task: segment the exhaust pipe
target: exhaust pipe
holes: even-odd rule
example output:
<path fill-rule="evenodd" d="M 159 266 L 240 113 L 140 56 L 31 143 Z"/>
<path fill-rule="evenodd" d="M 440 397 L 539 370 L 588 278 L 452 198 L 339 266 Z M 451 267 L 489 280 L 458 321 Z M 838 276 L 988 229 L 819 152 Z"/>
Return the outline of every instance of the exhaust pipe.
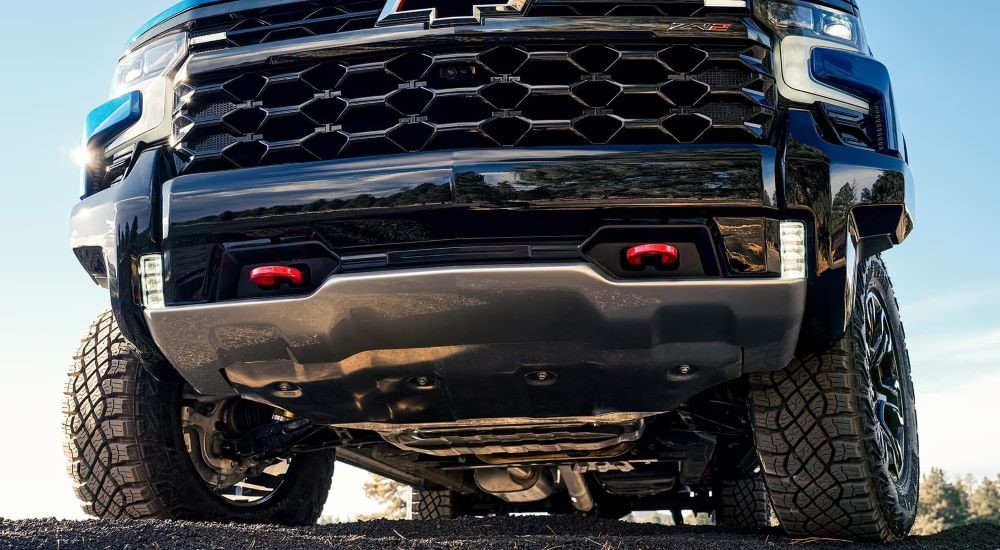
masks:
<path fill-rule="evenodd" d="M 574 470 L 572 466 L 559 466 L 558 470 L 571 498 L 572 505 L 577 510 L 584 513 L 592 511 L 594 507 L 594 501 L 591 493 L 582 474 Z"/>

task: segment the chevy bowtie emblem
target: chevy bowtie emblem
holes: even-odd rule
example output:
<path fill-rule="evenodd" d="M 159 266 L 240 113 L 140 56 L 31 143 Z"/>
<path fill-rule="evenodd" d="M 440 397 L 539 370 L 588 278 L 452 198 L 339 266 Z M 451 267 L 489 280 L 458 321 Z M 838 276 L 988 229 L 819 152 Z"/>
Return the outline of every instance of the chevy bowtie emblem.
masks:
<path fill-rule="evenodd" d="M 486 16 L 517 15 L 521 13 L 528 0 L 509 0 L 505 3 L 483 3 L 483 0 L 389 0 L 378 18 L 378 25 L 423 22 L 427 22 L 433 25 L 448 25 L 478 23 Z"/>

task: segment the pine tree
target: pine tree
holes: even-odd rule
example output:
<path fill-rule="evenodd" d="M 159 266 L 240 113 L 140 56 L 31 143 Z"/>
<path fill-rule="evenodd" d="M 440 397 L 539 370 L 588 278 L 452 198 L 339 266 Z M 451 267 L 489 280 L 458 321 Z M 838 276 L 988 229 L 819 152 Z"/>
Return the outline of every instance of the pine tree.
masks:
<path fill-rule="evenodd" d="M 932 468 L 929 473 L 924 476 L 921 486 L 917 518 L 913 530 L 914 534 L 926 535 L 940 532 L 966 523 L 968 519 L 968 497 L 965 486 L 961 481 L 954 483 L 948 481 L 944 472 L 937 468 Z"/>
<path fill-rule="evenodd" d="M 1000 476 L 995 480 L 985 478 L 981 481 L 969 497 L 969 519 L 973 521 L 990 522 L 1000 524 Z"/>
<path fill-rule="evenodd" d="M 366 520 L 380 518 L 389 519 L 405 519 L 409 501 L 410 487 L 394 481 L 372 474 L 363 486 L 367 497 L 381 505 L 382 509 L 379 513 L 363 516 L 358 519 Z"/>
<path fill-rule="evenodd" d="M 965 476 L 959 477 L 955 484 L 956 489 L 958 490 L 961 509 L 965 511 L 963 523 L 968 523 L 970 520 L 969 509 L 970 511 L 970 497 L 976 487 L 975 478 L 970 474 L 966 474 Z"/>

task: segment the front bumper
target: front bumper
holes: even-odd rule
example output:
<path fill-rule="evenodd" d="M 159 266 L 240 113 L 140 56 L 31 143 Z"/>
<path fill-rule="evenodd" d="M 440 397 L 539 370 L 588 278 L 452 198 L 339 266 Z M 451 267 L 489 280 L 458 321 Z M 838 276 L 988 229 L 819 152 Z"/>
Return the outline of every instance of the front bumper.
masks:
<path fill-rule="evenodd" d="M 805 280 L 619 282 L 610 280 L 585 263 L 536 266 L 446 268 L 335 276 L 308 297 L 166 308 L 146 311 L 150 332 L 172 365 L 200 392 L 211 394 L 238 392 L 324 423 L 431 423 L 507 417 L 542 418 L 670 411 L 698 391 L 739 377 L 746 371 L 776 370 L 790 362 L 798 337 L 806 296 Z"/>
<path fill-rule="evenodd" d="M 784 148 L 681 146 L 635 150 L 609 147 L 551 150 L 516 150 L 410 155 L 176 177 L 162 148 L 141 153 L 124 181 L 79 203 L 72 218 L 74 249 L 87 271 L 110 289 L 111 303 L 124 333 L 152 366 L 167 359 L 199 390 L 212 394 L 242 392 L 332 422 L 442 422 L 494 416 L 592 416 L 617 411 L 646 413 L 667 410 L 701 390 L 753 370 L 782 369 L 794 350 L 820 348 L 843 333 L 848 315 L 849 250 L 872 238 L 898 245 L 911 229 L 912 176 L 902 159 L 825 142 L 810 112 L 788 111 Z M 422 242 L 445 243 L 471 236 L 517 239 L 542 234 L 582 239 L 624 216 L 634 223 L 675 219 L 808 220 L 812 255 L 808 281 L 788 284 L 769 275 L 767 254 L 753 258 L 754 246 L 732 246 L 717 235 L 721 273 L 710 280 L 613 281 L 589 265 L 565 258 L 521 265 L 508 264 L 395 267 L 335 273 L 304 297 L 241 302 L 217 299 L 211 267 L 229 242 L 280 242 L 309 235 L 328 243 L 334 252 L 364 255 L 375 244 L 406 249 Z M 135 269 L 139 255 L 164 253 L 169 301 L 166 310 L 143 312 Z M 558 374 L 554 386 L 529 386 L 525 377 L 540 370 Z M 685 363 L 696 368 L 680 378 L 670 370 Z M 734 257 L 748 270 L 735 274 Z M 413 388 L 423 376 L 429 386 Z"/>

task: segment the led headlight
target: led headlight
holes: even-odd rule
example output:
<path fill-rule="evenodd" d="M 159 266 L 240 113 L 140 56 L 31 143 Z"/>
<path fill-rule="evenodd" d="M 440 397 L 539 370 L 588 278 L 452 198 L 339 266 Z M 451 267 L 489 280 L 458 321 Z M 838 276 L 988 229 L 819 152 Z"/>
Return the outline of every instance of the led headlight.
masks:
<path fill-rule="evenodd" d="M 823 40 L 832 40 L 840 42 L 860 52 L 865 48 L 864 37 L 859 19 L 851 14 L 804 2 L 790 2 L 783 0 L 771 0 L 765 4 L 766 10 L 765 18 L 779 34 L 809 36 Z"/>
<path fill-rule="evenodd" d="M 130 92 L 141 92 L 143 104 L 142 116 L 133 126 L 127 129 L 106 146 L 107 152 L 115 152 L 137 141 L 153 142 L 168 138 L 170 134 L 169 126 L 173 83 L 173 77 L 187 53 L 187 33 L 176 33 L 150 42 L 126 54 L 117 65 L 112 84 L 112 97 L 117 97 Z"/>
<path fill-rule="evenodd" d="M 95 109 L 88 115 L 80 157 L 86 160 L 83 172 L 81 196 L 86 196 L 99 189 L 106 173 L 108 160 L 139 142 L 154 143 L 167 140 L 171 132 L 170 117 L 173 80 L 187 52 L 187 33 L 180 32 L 168 35 L 149 42 L 126 53 L 116 66 L 111 87 L 111 100 Z"/>
<path fill-rule="evenodd" d="M 129 91 L 137 89 L 142 83 L 158 76 L 162 76 L 177 63 L 186 51 L 187 37 L 185 33 L 178 33 L 152 42 L 125 55 L 119 62 L 114 73 L 111 96 L 116 97 Z"/>
<path fill-rule="evenodd" d="M 755 5 L 756 15 L 777 34 L 779 41 L 775 49 L 776 63 L 780 78 L 778 91 L 788 99 L 802 103 L 827 102 L 867 112 L 870 107 L 868 101 L 817 81 L 810 72 L 812 49 L 819 48 L 841 49 L 868 55 L 869 51 L 860 19 L 853 14 L 803 1 L 781 0 L 756 0 Z"/>

